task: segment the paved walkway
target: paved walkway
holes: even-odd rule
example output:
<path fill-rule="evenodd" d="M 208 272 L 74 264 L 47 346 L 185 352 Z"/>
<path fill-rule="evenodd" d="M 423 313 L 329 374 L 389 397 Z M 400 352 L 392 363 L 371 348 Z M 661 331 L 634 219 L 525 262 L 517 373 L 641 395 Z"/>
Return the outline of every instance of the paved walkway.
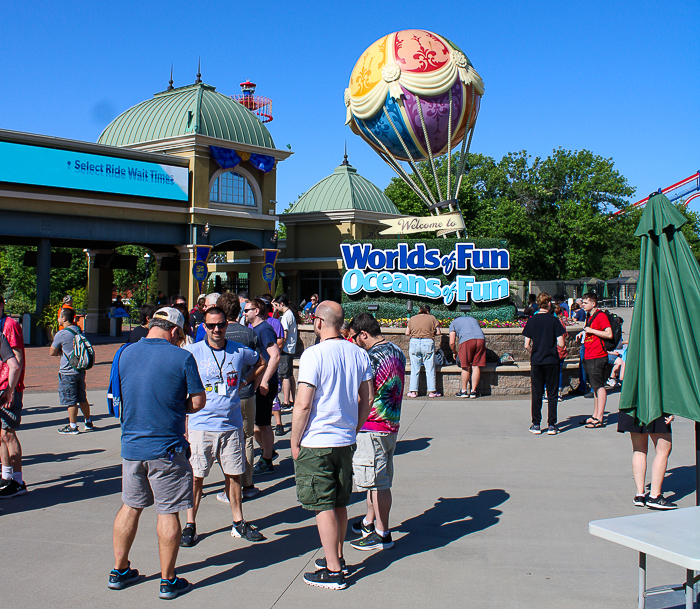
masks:
<path fill-rule="evenodd" d="M 577 423 L 592 407 L 591 401 L 576 397 L 560 406 L 563 433 L 555 437 L 529 435 L 529 402 L 523 399 L 405 400 L 396 465 L 393 518 L 394 549 L 367 554 L 347 548 L 348 563 L 354 565 L 348 590 L 335 592 L 308 587 L 300 578 L 319 555 L 319 542 L 313 519 L 295 501 L 288 436 L 277 443 L 281 458 L 273 476 L 258 481 L 265 493 L 244 505 L 246 517 L 261 528 L 269 540 L 254 546 L 230 537 L 230 509 L 214 499 L 221 481 L 219 472 L 207 480 L 198 529 L 205 536 L 196 547 L 180 551 L 178 572 L 195 583 L 195 589 L 176 601 L 182 607 L 324 608 L 381 606 L 392 607 L 626 608 L 636 606 L 637 558 L 635 553 L 587 534 L 589 520 L 644 512 L 632 506 L 633 488 L 629 437 L 616 433 L 614 424 L 599 430 L 586 430 Z M 21 436 L 25 452 L 25 476 L 31 486 L 29 495 L 0 503 L 0 606 L 16 609 L 46 607 L 79 609 L 151 607 L 157 605 L 158 567 L 154 509 L 145 511 L 131 558 L 146 580 L 119 593 L 106 589 L 107 574 L 112 566 L 111 525 L 120 503 L 119 431 L 117 422 L 102 415 L 96 418 L 100 431 L 65 437 L 55 432 L 67 419 L 54 393 L 28 395 Z M 682 419 L 674 424 L 674 448 L 665 485 L 670 498 L 683 506 L 694 505 L 694 425 Z M 681 582 L 685 573 L 660 561 L 649 559 L 649 586 Z M 105 391 L 92 391 L 89 396 L 97 414 L 106 412 Z M 666 595 L 650 599 L 649 607 L 681 605 Z M 362 498 L 358 494 L 350 516 L 362 515 Z M 609 411 L 616 412 L 617 394 L 611 395 Z"/>

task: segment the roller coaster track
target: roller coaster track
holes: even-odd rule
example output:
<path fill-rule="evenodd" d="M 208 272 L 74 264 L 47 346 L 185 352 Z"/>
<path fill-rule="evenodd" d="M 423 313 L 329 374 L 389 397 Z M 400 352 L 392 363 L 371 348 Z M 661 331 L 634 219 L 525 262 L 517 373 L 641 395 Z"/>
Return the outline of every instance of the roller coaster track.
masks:
<path fill-rule="evenodd" d="M 686 207 L 690 201 L 696 198 L 700 197 L 700 170 L 689 177 L 663 189 L 659 189 L 658 193 L 666 195 L 668 199 L 672 202 L 676 201 L 690 195 L 685 201 Z M 626 208 L 615 212 L 611 216 L 615 216 L 626 213 L 636 208 L 641 208 L 647 203 L 649 196 Z"/>

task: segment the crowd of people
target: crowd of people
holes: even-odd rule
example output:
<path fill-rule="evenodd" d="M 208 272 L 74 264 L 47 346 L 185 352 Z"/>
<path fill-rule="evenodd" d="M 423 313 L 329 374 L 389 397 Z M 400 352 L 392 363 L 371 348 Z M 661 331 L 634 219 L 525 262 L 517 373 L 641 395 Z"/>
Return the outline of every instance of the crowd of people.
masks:
<path fill-rule="evenodd" d="M 346 322 L 341 305 L 312 296 L 307 308 L 316 338 L 315 344 L 304 346 L 298 333 L 299 311 L 286 295 L 250 297 L 242 292 L 203 295 L 190 311 L 181 294 L 139 307 L 139 322 L 112 363 L 109 395 L 121 424 L 122 505 L 114 521 L 114 568 L 109 575 L 108 587 L 119 591 L 140 579 L 128 560 L 143 509 L 155 504 L 158 517 L 157 532 L 161 564 L 160 599 L 174 599 L 192 586 L 174 570 L 179 550 L 198 544 L 197 519 L 206 479 L 217 462 L 224 475 L 224 488 L 215 497 L 231 507 L 231 536 L 253 544 L 265 540 L 264 533 L 244 517 L 243 502 L 261 493 L 254 480 L 275 472 L 275 437 L 289 433 L 298 502 L 314 513 L 324 555 L 315 562 L 316 570 L 305 574 L 304 581 L 313 586 L 342 590 L 348 570 L 343 555 L 348 505 L 353 486 L 366 494 L 367 513 L 350 527 L 359 537 L 350 544 L 360 551 L 392 548 L 390 520 L 394 457 L 404 391 L 406 359 L 400 347 L 384 338 L 377 319 L 365 312 Z M 615 320 L 599 309 L 597 295 L 591 291 L 578 302 L 557 302 L 544 291 L 529 301 L 523 335 L 531 360 L 531 434 L 542 434 L 542 407 L 545 393 L 548 401 L 547 435 L 558 434 L 557 406 L 562 397 L 562 366 L 567 354 L 565 317 L 571 316 L 585 325 L 575 339 L 581 342 L 581 391 L 592 388 L 593 414 L 583 422 L 588 429 L 603 428 L 608 386 L 623 382 L 627 343 L 614 333 Z M 16 433 L 21 421 L 25 358 L 21 325 L 4 313 L 4 301 L 0 298 L 0 399 L 2 477 L 0 499 L 27 493 L 22 474 L 22 448 Z M 671 416 L 643 425 L 624 412 L 618 414 L 618 432 L 630 432 L 633 447 L 634 505 L 658 509 L 676 508 L 660 491 L 671 446 Z M 50 354 L 59 358 L 59 403 L 68 410 L 68 423 L 57 430 L 64 435 L 79 435 L 78 417 L 81 412 L 85 432 L 94 431 L 86 389 L 85 368 L 76 354 L 85 341 L 69 298 L 59 312 L 59 328 L 50 347 Z M 486 352 L 484 333 L 475 318 L 457 316 L 449 326 L 449 345 L 462 371 L 458 397 L 475 399 Z M 411 372 L 407 398 L 417 397 L 419 369 L 425 367 L 429 398 L 437 397 L 434 341 L 441 327 L 426 305 L 407 324 Z M 648 440 L 655 445 L 650 492 L 645 492 Z M 285 426 L 281 415 L 291 413 L 291 426 Z M 297 381 L 294 377 L 294 358 L 299 358 Z M 183 527 L 179 512 L 187 513 Z M 255 444 L 260 454 L 255 463 Z"/>

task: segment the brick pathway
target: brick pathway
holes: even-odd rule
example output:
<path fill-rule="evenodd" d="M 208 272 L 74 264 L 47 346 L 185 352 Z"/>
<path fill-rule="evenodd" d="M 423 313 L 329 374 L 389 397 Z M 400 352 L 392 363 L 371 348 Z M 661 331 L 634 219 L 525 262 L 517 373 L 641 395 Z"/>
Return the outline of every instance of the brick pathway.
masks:
<path fill-rule="evenodd" d="M 58 373 L 60 358 L 49 356 L 49 347 L 26 346 L 26 354 L 27 366 L 25 376 L 25 393 L 29 394 L 51 392 L 55 394 L 58 390 Z M 116 352 L 123 342 L 127 341 L 128 333 L 119 339 L 113 339 L 121 342 L 101 344 L 96 344 L 101 337 L 89 336 L 95 350 L 95 366 L 86 373 L 86 383 L 88 390 L 104 390 L 108 388 L 111 363 Z"/>

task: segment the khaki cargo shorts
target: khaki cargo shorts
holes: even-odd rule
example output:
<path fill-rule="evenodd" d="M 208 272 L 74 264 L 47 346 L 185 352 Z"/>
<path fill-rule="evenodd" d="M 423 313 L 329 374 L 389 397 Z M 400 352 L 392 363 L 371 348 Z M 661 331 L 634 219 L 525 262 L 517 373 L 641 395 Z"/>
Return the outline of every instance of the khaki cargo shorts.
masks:
<path fill-rule="evenodd" d="M 386 490 L 391 488 L 394 474 L 393 459 L 397 441 L 397 434 L 393 433 L 361 432 L 357 434 L 357 450 L 353 457 L 353 472 L 355 484 L 359 490 Z"/>
<path fill-rule="evenodd" d="M 246 468 L 245 451 L 245 440 L 243 428 L 222 432 L 214 432 L 192 429 L 188 433 L 188 438 L 192 452 L 190 460 L 194 476 L 200 478 L 206 478 L 214 462 L 218 461 L 224 473 L 231 476 L 243 474 Z"/>

